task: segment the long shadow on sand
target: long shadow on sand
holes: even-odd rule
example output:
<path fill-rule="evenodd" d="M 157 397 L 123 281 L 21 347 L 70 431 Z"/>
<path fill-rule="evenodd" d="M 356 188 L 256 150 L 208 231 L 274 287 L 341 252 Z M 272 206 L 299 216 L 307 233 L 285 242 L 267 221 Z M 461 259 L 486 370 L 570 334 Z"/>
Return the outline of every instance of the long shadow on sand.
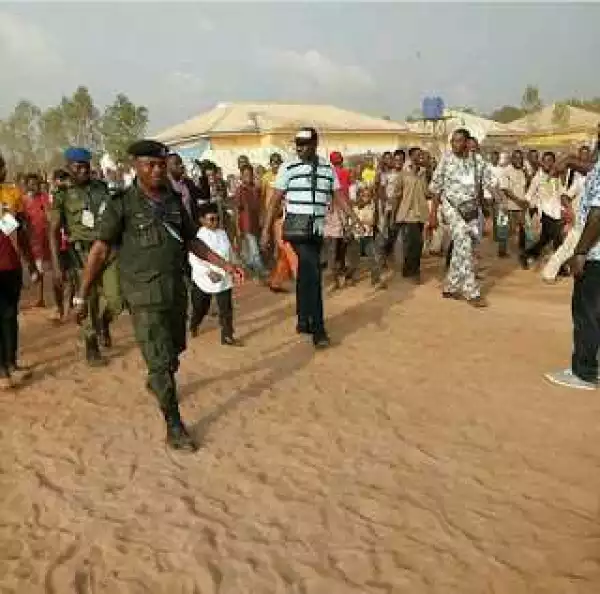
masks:
<path fill-rule="evenodd" d="M 309 341 L 296 339 L 288 349 L 279 349 L 272 355 L 266 357 L 255 365 L 243 368 L 233 373 L 221 374 L 230 379 L 261 371 L 268 372 L 263 377 L 254 381 L 221 404 L 193 425 L 192 430 L 198 440 L 202 441 L 213 424 L 245 401 L 259 396 L 281 381 L 293 375 L 307 366 L 317 355 Z M 338 314 L 326 319 L 335 346 L 369 324 L 383 326 L 383 319 L 390 307 L 407 299 L 415 287 L 407 283 L 393 283 L 387 291 L 374 293 L 355 305 Z M 199 380 L 196 385 L 186 385 L 185 394 L 189 395 L 200 385 L 204 385 L 205 381 Z M 208 378 L 206 382 L 210 383 L 218 378 Z"/>

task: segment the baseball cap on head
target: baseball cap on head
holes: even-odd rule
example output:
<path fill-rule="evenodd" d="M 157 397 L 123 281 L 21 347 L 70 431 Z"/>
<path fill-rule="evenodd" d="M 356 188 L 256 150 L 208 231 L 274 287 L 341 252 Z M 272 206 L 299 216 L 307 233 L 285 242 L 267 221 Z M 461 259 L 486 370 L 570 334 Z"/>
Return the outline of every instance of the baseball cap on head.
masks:
<path fill-rule="evenodd" d="M 318 134 L 315 128 L 310 127 L 300 128 L 295 137 L 295 142 L 297 145 L 316 144 L 318 141 Z"/>

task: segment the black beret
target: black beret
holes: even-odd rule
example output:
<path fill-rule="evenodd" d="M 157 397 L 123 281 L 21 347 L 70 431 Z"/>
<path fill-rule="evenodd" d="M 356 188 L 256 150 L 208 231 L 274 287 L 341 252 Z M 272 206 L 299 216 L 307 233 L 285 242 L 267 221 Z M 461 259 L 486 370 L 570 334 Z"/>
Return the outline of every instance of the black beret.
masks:
<path fill-rule="evenodd" d="M 139 157 L 166 158 L 169 154 L 169 148 L 165 145 L 157 141 L 144 139 L 134 142 L 128 149 L 128 154 L 133 157 Z"/>

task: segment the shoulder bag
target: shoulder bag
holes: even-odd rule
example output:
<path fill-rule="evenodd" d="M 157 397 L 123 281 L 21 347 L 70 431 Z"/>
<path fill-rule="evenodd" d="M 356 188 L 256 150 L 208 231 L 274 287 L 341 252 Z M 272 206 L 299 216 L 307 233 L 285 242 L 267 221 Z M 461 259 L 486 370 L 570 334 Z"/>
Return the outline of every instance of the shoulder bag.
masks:
<path fill-rule="evenodd" d="M 313 241 L 318 237 L 315 231 L 315 221 L 316 217 L 313 210 L 313 214 L 308 215 L 285 212 L 282 233 L 284 241 L 291 243 L 309 243 Z M 311 177 L 311 196 L 313 209 L 316 201 L 317 181 L 317 173 L 318 161 L 315 159 L 312 164 Z"/>
<path fill-rule="evenodd" d="M 477 163 L 474 155 L 473 157 L 475 184 L 475 198 L 462 202 L 455 207 L 458 212 L 465 222 L 468 224 L 479 218 L 479 212 L 481 201 L 481 193 L 482 189 L 481 182 L 477 174 Z"/>

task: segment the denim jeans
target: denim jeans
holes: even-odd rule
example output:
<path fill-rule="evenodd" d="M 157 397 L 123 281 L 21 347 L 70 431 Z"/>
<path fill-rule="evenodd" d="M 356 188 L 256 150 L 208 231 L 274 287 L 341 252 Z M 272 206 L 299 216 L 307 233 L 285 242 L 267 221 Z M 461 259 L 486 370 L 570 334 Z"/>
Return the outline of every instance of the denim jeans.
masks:
<path fill-rule="evenodd" d="M 267 272 L 263 262 L 259 247 L 258 239 L 255 235 L 246 233 L 243 237 L 242 242 L 242 253 L 245 264 L 254 274 L 262 278 L 267 277 Z"/>

